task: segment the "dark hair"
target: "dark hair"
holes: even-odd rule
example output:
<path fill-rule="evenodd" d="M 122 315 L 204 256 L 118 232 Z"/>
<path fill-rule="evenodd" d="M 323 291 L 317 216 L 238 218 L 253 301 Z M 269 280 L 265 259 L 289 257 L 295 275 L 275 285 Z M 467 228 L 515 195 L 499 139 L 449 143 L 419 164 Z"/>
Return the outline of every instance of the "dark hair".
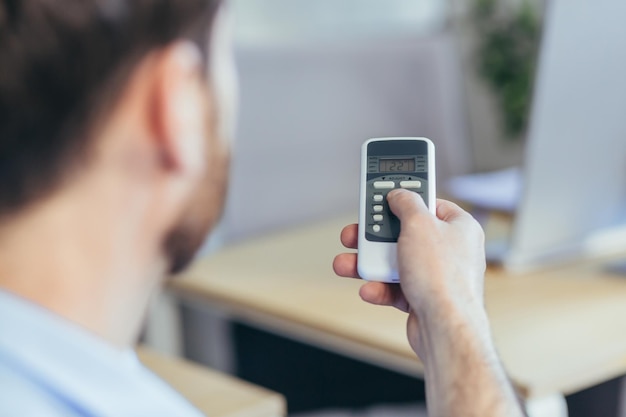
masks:
<path fill-rule="evenodd" d="M 0 0 L 0 218 L 16 211 L 53 191 L 85 157 L 94 126 L 107 115 L 134 68 L 146 54 L 181 38 L 195 40 L 206 52 L 209 33 L 220 0 Z"/>

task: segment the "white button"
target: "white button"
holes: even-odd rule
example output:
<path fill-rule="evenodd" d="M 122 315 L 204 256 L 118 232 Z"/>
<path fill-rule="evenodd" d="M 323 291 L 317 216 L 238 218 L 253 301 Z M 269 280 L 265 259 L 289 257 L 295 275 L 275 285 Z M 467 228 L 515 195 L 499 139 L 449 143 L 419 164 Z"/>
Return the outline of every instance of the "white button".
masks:
<path fill-rule="evenodd" d="M 373 201 L 378 202 L 382 202 L 383 200 L 383 195 L 381 194 L 375 194 L 373 197 Z"/>
<path fill-rule="evenodd" d="M 379 222 L 383 221 L 383 215 L 379 214 L 375 214 L 377 215 L 373 215 L 373 220 L 377 222 Z"/>
<path fill-rule="evenodd" d="M 400 187 L 405 188 L 421 188 L 421 181 L 401 181 L 400 183 Z"/>
<path fill-rule="evenodd" d="M 373 227 L 373 231 L 376 232 L 380 232 L 381 228 L 380 225 L 374 225 Z"/>
<path fill-rule="evenodd" d="M 373 207 L 373 211 L 376 212 L 382 212 L 383 210 L 383 206 L 381 205 L 374 205 Z"/>
<path fill-rule="evenodd" d="M 395 187 L 395 183 L 392 181 L 378 181 L 374 182 L 374 188 L 377 189 L 392 189 Z"/>

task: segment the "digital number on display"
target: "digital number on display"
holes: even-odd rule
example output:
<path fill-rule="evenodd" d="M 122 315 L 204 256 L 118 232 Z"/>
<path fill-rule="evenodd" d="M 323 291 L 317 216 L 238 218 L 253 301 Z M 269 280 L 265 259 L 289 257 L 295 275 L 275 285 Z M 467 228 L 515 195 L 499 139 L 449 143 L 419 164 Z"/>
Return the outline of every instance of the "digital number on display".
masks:
<path fill-rule="evenodd" d="M 415 171 L 415 161 L 413 158 L 409 159 L 382 159 L 382 157 L 379 161 L 379 172 L 411 172 Z"/>

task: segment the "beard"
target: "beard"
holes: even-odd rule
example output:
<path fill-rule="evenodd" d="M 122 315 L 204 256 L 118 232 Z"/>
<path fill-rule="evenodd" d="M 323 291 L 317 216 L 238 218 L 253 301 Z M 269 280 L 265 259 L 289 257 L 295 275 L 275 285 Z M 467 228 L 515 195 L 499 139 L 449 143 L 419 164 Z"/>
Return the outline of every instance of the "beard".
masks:
<path fill-rule="evenodd" d="M 179 220 L 165 237 L 164 246 L 165 255 L 169 265 L 168 271 L 170 275 L 180 273 L 189 265 L 209 233 L 219 221 L 221 217 L 227 193 L 230 159 L 229 145 L 227 140 L 220 139 L 217 134 L 212 134 L 206 148 L 207 167 L 202 178 L 191 195 L 189 202 L 183 210 Z"/>

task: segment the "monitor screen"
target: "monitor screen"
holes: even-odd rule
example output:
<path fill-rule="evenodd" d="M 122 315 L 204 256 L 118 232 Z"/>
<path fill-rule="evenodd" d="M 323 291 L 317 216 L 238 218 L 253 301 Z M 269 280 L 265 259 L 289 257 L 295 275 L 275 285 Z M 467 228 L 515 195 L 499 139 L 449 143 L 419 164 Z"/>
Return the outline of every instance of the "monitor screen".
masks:
<path fill-rule="evenodd" d="M 517 211 L 511 247 L 504 264 L 513 269 L 521 269 L 597 252 L 626 249 L 626 106 L 626 23 L 626 2 L 610 0 L 551 0 L 548 5 L 534 93 L 524 170 L 524 191 Z"/>

